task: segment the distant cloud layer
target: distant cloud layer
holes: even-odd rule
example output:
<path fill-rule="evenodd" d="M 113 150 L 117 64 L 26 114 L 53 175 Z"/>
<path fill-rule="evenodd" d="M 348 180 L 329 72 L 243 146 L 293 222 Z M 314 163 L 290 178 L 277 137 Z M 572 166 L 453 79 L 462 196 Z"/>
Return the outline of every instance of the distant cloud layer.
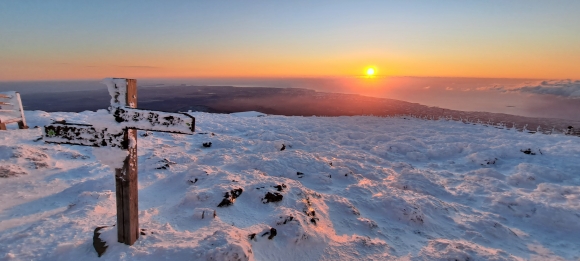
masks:
<path fill-rule="evenodd" d="M 541 81 L 538 85 L 530 86 L 526 86 L 514 88 L 505 88 L 504 86 L 482 87 L 477 88 L 478 91 L 486 90 L 505 92 L 517 92 L 526 93 L 541 94 L 545 94 L 569 98 L 574 99 L 580 99 L 580 80 L 573 81 L 571 80 L 560 80 L 558 81 Z"/>
<path fill-rule="evenodd" d="M 541 94 L 548 94 L 552 95 L 565 97 L 569 98 L 580 99 L 580 80 L 573 81 L 569 80 L 563 81 L 542 81 L 539 85 L 535 86 L 526 86 L 514 89 L 509 91 L 517 91 L 530 93 Z"/>
<path fill-rule="evenodd" d="M 132 65 L 126 65 L 124 66 L 119 66 L 117 67 L 133 68 L 151 69 L 156 69 L 161 67 L 152 66 L 148 66 Z"/>

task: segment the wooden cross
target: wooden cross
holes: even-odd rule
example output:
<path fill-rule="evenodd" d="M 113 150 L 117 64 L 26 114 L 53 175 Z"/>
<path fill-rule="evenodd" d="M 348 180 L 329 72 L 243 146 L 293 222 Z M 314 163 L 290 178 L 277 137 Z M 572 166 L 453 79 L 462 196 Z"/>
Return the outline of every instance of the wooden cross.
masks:
<path fill-rule="evenodd" d="M 190 134 L 194 133 L 195 118 L 187 114 L 181 113 L 173 113 L 135 109 L 137 105 L 137 87 L 135 79 L 110 78 L 102 81 L 108 86 L 109 93 L 112 97 L 109 109 L 110 117 L 106 116 L 104 120 L 96 124 L 76 124 L 63 121 L 53 123 L 44 127 L 44 140 L 48 143 L 67 144 L 100 147 L 109 147 L 127 151 L 127 155 L 123 162 L 123 168 L 115 168 L 118 241 L 132 246 L 139 236 L 138 213 L 138 194 L 137 129 L 151 131 L 169 132 L 183 134 Z"/>

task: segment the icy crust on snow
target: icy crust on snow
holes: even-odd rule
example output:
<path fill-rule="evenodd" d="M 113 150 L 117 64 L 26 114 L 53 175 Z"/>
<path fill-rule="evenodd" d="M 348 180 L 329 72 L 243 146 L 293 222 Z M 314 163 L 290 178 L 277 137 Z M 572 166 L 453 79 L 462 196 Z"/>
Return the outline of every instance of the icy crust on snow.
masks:
<path fill-rule="evenodd" d="M 109 93 L 111 97 L 110 105 L 113 107 L 117 107 L 128 106 L 126 103 L 127 87 L 127 80 L 123 78 L 104 78 L 101 82 L 106 85 Z"/>
<path fill-rule="evenodd" d="M 265 114 L 260 112 L 254 111 L 248 111 L 244 112 L 230 113 L 230 115 L 238 117 L 263 117 L 267 115 Z"/>
<path fill-rule="evenodd" d="M 198 133 L 194 135 L 139 132 L 139 222 L 144 235 L 131 247 L 116 242 L 116 227 L 105 228 L 101 234 L 110 247 L 100 259 L 92 248 L 92 234 L 96 226 L 115 225 L 115 187 L 112 170 L 95 160 L 91 147 L 52 145 L 34 141 L 42 132 L 37 129 L 0 132 L 0 166 L 9 166 L 12 172 L 25 172 L 0 179 L 0 259 L 31 260 L 417 260 L 576 260 L 580 258 L 580 164 L 580 143 L 576 136 L 530 134 L 450 121 L 428 121 L 398 118 L 358 117 L 239 117 L 232 115 L 195 113 Z M 95 118 L 96 112 L 62 113 L 25 112 L 32 127 L 60 117 L 81 122 Z M 217 207 L 227 196 L 231 201 L 229 206 Z M 233 199 L 232 192 L 240 189 L 242 193 Z M 211 147 L 201 146 L 210 141 Z"/>

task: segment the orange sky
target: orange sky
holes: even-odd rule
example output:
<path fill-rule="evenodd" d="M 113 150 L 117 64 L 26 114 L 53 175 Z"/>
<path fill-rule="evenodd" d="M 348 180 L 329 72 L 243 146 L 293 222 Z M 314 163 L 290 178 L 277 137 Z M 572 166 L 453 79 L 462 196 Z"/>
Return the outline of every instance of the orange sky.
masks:
<path fill-rule="evenodd" d="M 370 66 L 376 67 L 378 75 L 393 76 L 482 77 L 493 78 L 580 79 L 580 33 L 580 17 L 571 10 L 579 10 L 580 1 L 539 2 L 517 1 L 494 3 L 470 3 L 419 1 L 405 3 L 365 2 L 374 8 L 348 1 L 337 1 L 330 5 L 298 1 L 294 3 L 275 4 L 263 2 L 250 4 L 232 3 L 225 4 L 183 2 L 166 5 L 154 2 L 97 4 L 59 2 L 34 4 L 12 1 L 0 4 L 0 72 L 0 81 L 60 79 L 91 79 L 107 77 L 153 78 L 176 77 L 313 77 L 361 75 Z"/>

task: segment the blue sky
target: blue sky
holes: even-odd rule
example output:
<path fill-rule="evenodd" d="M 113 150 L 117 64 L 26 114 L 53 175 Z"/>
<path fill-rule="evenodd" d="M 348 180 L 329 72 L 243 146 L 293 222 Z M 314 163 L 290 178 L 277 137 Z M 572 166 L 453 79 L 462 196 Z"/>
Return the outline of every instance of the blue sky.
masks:
<path fill-rule="evenodd" d="M 580 71 L 574 68 L 580 59 L 580 1 L 89 1 L 2 1 L 0 7 L 0 80 L 69 79 L 99 78 L 116 72 L 133 77 L 151 77 L 332 76 L 356 75 L 371 65 L 384 75 L 445 76 L 451 77 L 576 78 L 580 78 Z"/>

